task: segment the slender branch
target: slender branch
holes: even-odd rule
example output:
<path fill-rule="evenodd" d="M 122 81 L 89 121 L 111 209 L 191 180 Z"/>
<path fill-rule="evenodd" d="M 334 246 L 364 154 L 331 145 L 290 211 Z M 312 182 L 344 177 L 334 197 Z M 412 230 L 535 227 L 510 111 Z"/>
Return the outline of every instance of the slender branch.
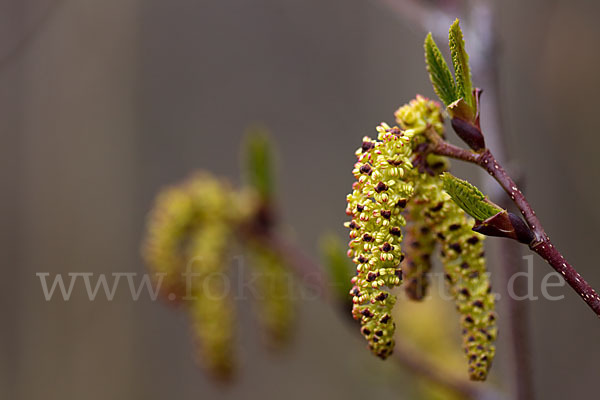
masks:
<path fill-rule="evenodd" d="M 437 154 L 476 164 L 486 170 L 500 185 L 520 210 L 535 237 L 529 245 L 530 249 L 539 255 L 558 272 L 562 274 L 565 280 L 579 295 L 594 312 L 600 318 L 600 297 L 595 291 L 565 259 L 552 243 L 543 228 L 534 211 L 522 192 L 518 188 L 516 184 L 497 161 L 489 150 L 477 153 L 454 146 L 446 142 L 429 129 L 427 134 L 432 142 L 432 151 Z"/>
<path fill-rule="evenodd" d="M 413 373 L 470 400 L 485 400 L 502 398 L 499 394 L 493 391 L 480 388 L 469 381 L 455 376 L 425 360 L 407 346 L 397 340 L 393 358 Z M 331 288 L 324 275 L 324 268 L 309 257 L 297 247 L 281 238 L 282 237 L 273 232 L 264 237 L 268 245 L 280 252 L 286 259 L 293 270 L 308 287 L 316 291 L 319 295 L 335 305 L 337 309 L 343 309 L 330 292 Z"/>
<path fill-rule="evenodd" d="M 486 400 L 499 399 L 501 395 L 493 391 L 484 391 L 468 381 L 457 377 L 442 370 L 423 358 L 414 350 L 402 343 L 397 341 L 392 356 L 413 373 L 418 375 L 428 380 L 453 391 L 468 399 Z"/>
<path fill-rule="evenodd" d="M 512 378 L 513 385 L 511 389 L 515 400 L 530 400 L 535 398 L 532 377 L 531 353 L 529 329 L 529 304 L 525 301 L 519 301 L 511 295 L 503 296 L 505 300 L 503 311 L 506 315 L 506 321 L 508 325 L 508 342 L 510 354 L 510 366 L 505 370 Z M 499 274 L 502 281 L 503 288 L 508 288 L 508 283 L 513 276 L 520 271 L 521 246 L 513 241 L 502 240 L 497 242 L 502 255 L 500 259 L 501 267 Z M 527 284 L 522 280 L 517 280 L 513 282 L 515 290 L 522 290 Z M 500 202 L 501 206 L 506 203 Z"/>
<path fill-rule="evenodd" d="M 282 239 L 281 236 L 274 232 L 270 232 L 266 238 L 267 244 L 278 252 L 283 255 L 295 274 L 299 277 L 308 288 L 316 291 L 319 296 L 327 300 L 331 300 L 330 287 L 323 273 L 324 269 L 310 257 L 304 253 L 301 249 Z"/>
<path fill-rule="evenodd" d="M 478 154 L 470 150 L 464 149 L 457 146 L 451 144 L 442 139 L 433 129 L 428 129 L 425 131 L 425 135 L 432 145 L 430 150 L 437 154 L 444 155 L 453 158 L 473 163 L 478 163 L 479 152 Z"/>
<path fill-rule="evenodd" d="M 469 9 L 469 23 L 465 28 L 468 43 L 479 44 L 471 47 L 473 75 L 485 90 L 485 102 L 490 111 L 486 113 L 486 138 L 487 147 L 493 150 L 497 160 L 505 166 L 508 159 L 506 137 L 499 133 L 503 131 L 502 104 L 500 97 L 500 77 L 499 64 L 500 40 L 497 27 L 497 15 L 491 2 L 484 0 L 475 2 Z M 515 400 L 530 400 L 535 398 L 535 394 L 533 378 L 531 340 L 529 314 L 530 304 L 518 300 L 512 296 L 504 296 L 502 306 L 507 325 L 509 362 L 505 369 L 510 379 L 511 392 Z M 498 276 L 503 289 L 508 287 L 511 277 L 520 271 L 522 251 L 518 244 L 507 240 L 502 240 L 494 242 L 502 256 L 497 260 L 499 266 Z M 486 191 L 499 191 L 503 189 L 489 180 L 485 180 Z M 511 200 L 504 196 L 499 204 L 507 209 Z M 526 284 L 521 280 L 514 286 L 523 288 Z"/>

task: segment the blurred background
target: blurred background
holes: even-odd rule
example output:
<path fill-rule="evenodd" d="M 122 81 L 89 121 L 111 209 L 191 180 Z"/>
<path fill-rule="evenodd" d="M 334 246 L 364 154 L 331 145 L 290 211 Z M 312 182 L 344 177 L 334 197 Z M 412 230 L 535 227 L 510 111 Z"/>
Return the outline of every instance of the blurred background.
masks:
<path fill-rule="evenodd" d="M 278 176 L 281 210 L 291 235 L 316 258 L 318 235 L 329 230 L 344 236 L 345 198 L 353 179 L 350 171 L 360 139 L 382 121 L 393 122 L 393 110 L 419 93 L 433 97 L 422 59 L 424 30 L 388 7 L 392 1 L 360 0 L 223 0 L 219 1 L 149 0 L 0 0 L 0 191 L 0 247 L 2 251 L 0 305 L 0 397 L 8 399 L 187 399 L 282 398 L 411 399 L 410 376 L 398 366 L 373 358 L 335 310 L 315 298 L 299 303 L 299 318 L 292 346 L 278 355 L 264 350 L 245 301 L 239 302 L 238 375 L 232 387 L 215 384 L 194 364 L 194 352 L 185 315 L 146 298 L 133 303 L 125 285 L 119 289 L 113 301 L 87 299 L 83 285 L 77 285 L 70 301 L 45 301 L 37 273 L 94 272 L 146 272 L 138 253 L 146 216 L 157 190 L 201 167 L 239 183 L 239 145 L 247 125 L 260 121 L 269 127 L 279 151 Z M 510 156 L 509 169 L 520 173 L 527 195 L 554 242 L 592 286 L 600 288 L 597 248 L 600 209 L 596 204 L 600 189 L 598 118 L 600 6 L 593 0 L 505 0 L 493 5 L 498 31 L 499 92 L 502 125 Z M 598 395 L 599 320 L 568 286 L 550 290 L 566 299 L 552 302 L 540 296 L 540 281 L 551 268 L 535 257 L 534 289 L 540 300 L 529 302 L 533 365 L 537 399 L 559 399 Z M 492 380 L 500 383 L 508 373 L 501 339 Z M 457 175 L 479 181 L 480 172 L 455 162 Z"/>

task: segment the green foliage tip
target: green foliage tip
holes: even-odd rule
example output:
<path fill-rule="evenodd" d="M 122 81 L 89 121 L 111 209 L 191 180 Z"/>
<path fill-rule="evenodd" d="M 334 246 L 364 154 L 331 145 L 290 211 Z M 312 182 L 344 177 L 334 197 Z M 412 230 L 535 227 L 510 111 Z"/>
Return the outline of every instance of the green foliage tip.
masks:
<path fill-rule="evenodd" d="M 460 97 L 457 93 L 457 91 L 455 83 L 449 68 L 444 58 L 434 40 L 431 33 L 429 33 L 426 38 L 424 43 L 426 64 L 433 87 L 436 93 L 445 105 L 450 105 Z"/>
<path fill-rule="evenodd" d="M 333 234 L 327 234 L 320 239 L 320 246 L 324 265 L 326 268 L 332 285 L 338 298 L 342 300 L 350 300 L 349 292 L 352 286 L 350 282 L 354 272 L 353 264 L 349 261 L 346 252 L 346 244 L 341 241 L 338 237 Z"/>
<path fill-rule="evenodd" d="M 463 34 L 460 27 L 458 18 L 451 26 L 449 32 L 449 45 L 455 73 L 457 95 L 457 99 L 462 97 L 466 103 L 474 110 L 476 109 L 475 99 L 473 93 L 470 68 L 469 69 L 468 55 L 465 49 L 465 43 L 463 38 Z"/>
<path fill-rule="evenodd" d="M 455 177 L 449 173 L 445 173 L 441 175 L 443 182 L 443 188 L 457 205 L 463 209 L 469 215 L 479 221 L 483 221 L 497 214 L 503 210 L 492 203 L 483 195 L 480 190 L 468 182 Z"/>
<path fill-rule="evenodd" d="M 244 148 L 244 160 L 245 174 L 249 185 L 256 189 L 259 195 L 264 199 L 269 199 L 274 194 L 273 161 L 273 150 L 267 129 L 259 127 L 253 127 L 248 132 Z"/>

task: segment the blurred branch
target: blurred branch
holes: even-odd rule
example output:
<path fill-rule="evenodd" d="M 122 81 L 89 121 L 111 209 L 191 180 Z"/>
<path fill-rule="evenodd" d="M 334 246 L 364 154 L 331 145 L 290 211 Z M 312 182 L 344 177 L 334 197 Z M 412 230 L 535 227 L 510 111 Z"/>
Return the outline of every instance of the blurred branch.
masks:
<path fill-rule="evenodd" d="M 442 370 L 423 358 L 415 351 L 402 342 L 397 341 L 392 356 L 396 360 L 411 372 L 419 376 L 446 388 L 462 396 L 466 399 L 479 400 L 497 400 L 503 398 L 499 393 L 491 390 L 484 390 L 467 380 L 454 376 L 446 371 Z"/>
<path fill-rule="evenodd" d="M 0 71 L 4 71 L 8 65 L 12 62 L 39 37 L 46 25 L 56 13 L 60 7 L 64 4 L 64 0 L 53 0 L 46 5 L 44 10 L 32 25 L 21 37 L 0 59 Z"/>
<path fill-rule="evenodd" d="M 446 27 L 451 25 L 455 18 L 451 18 L 452 13 L 436 8 L 424 1 L 414 0 L 377 0 L 377 2 L 385 6 L 395 14 L 411 24 L 430 32 L 437 37 L 447 37 L 447 32 Z M 455 2 L 444 2 L 448 5 Z"/>

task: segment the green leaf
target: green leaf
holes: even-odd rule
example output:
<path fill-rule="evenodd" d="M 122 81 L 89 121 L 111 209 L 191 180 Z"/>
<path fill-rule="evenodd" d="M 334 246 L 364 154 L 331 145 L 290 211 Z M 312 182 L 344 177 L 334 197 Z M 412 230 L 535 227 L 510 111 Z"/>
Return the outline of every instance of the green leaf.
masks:
<path fill-rule="evenodd" d="M 449 105 L 459 98 L 457 94 L 455 83 L 449 68 L 433 38 L 431 33 L 429 33 L 426 38 L 424 43 L 426 64 L 433 87 L 437 95 L 444 104 Z"/>
<path fill-rule="evenodd" d="M 482 194 L 480 190 L 468 182 L 455 177 L 449 173 L 445 173 L 441 175 L 443 182 L 443 189 L 449 194 L 453 201 L 467 213 L 478 221 L 483 221 L 495 215 L 504 210 L 490 201 Z"/>
<path fill-rule="evenodd" d="M 326 268 L 335 293 L 338 298 L 345 301 L 350 299 L 351 280 L 354 274 L 353 264 L 351 263 L 346 255 L 346 247 L 338 237 L 332 234 L 321 237 L 320 244 L 323 262 Z"/>
<path fill-rule="evenodd" d="M 244 146 L 244 160 L 245 174 L 248 184 L 257 190 L 258 194 L 264 199 L 270 199 L 274 192 L 273 165 L 273 150 L 267 130 L 263 127 L 256 126 L 249 129 Z"/>
<path fill-rule="evenodd" d="M 449 33 L 449 43 L 455 74 L 458 98 L 463 98 L 468 105 L 474 110 L 476 109 L 475 99 L 472 90 L 471 76 L 468 59 L 468 55 L 465 49 L 465 45 L 462 32 L 459 24 L 459 20 L 457 18 L 450 28 Z"/>

